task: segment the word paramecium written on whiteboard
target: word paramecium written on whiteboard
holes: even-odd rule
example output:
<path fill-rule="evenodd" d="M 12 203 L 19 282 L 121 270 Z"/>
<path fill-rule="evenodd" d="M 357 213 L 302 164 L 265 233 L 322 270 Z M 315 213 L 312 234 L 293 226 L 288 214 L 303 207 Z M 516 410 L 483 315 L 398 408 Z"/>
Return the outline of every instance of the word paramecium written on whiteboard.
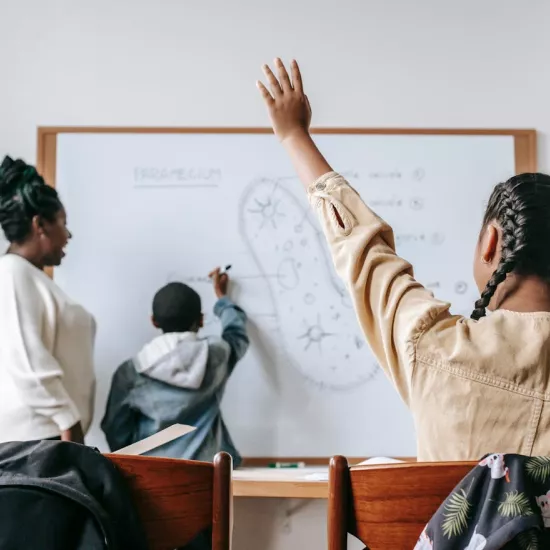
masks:
<path fill-rule="evenodd" d="M 135 167 L 133 173 L 134 186 L 138 188 L 186 187 L 218 187 L 222 179 L 222 170 L 218 168 L 191 167 L 193 168 L 183 167 L 160 168 L 156 167 Z"/>

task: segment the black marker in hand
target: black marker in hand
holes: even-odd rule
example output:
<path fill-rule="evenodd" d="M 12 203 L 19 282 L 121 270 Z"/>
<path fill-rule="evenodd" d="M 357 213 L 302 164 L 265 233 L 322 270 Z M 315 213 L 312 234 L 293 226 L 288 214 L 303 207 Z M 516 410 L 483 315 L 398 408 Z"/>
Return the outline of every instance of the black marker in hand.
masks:
<path fill-rule="evenodd" d="M 215 292 L 217 297 L 221 298 L 227 295 L 227 291 L 229 282 L 229 278 L 227 272 L 231 267 L 231 265 L 227 265 L 222 273 L 221 269 L 219 267 L 212 271 L 209 275 L 213 282 Z"/>

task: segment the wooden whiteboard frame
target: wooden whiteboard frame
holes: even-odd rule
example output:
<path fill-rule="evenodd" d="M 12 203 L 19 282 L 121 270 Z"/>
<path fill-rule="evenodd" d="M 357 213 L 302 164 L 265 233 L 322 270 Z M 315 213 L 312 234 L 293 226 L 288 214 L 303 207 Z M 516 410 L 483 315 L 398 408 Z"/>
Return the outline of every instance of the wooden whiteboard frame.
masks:
<path fill-rule="evenodd" d="M 56 177 L 56 165 L 57 135 L 67 133 L 86 133 L 163 134 L 269 134 L 273 131 L 269 128 L 262 128 L 200 127 L 196 128 L 144 127 L 38 127 L 37 154 L 37 168 L 48 184 L 55 187 Z M 317 128 L 311 130 L 313 134 L 355 134 L 378 135 L 452 135 L 483 136 L 512 136 L 514 140 L 516 174 L 537 171 L 537 134 L 535 129 L 440 129 L 380 128 Z"/>
<path fill-rule="evenodd" d="M 271 128 L 193 127 L 182 128 L 168 127 L 39 127 L 37 146 L 37 169 L 49 185 L 56 187 L 57 141 L 58 134 L 74 133 L 91 134 L 105 133 L 130 134 L 271 134 Z M 400 128 L 312 128 L 312 134 L 407 135 L 446 135 L 469 136 L 510 136 L 514 137 L 515 167 L 516 174 L 537 171 L 537 132 L 533 129 L 422 129 Z M 251 457 L 243 461 L 243 466 L 264 466 L 275 461 L 296 462 L 305 462 L 311 465 L 328 465 L 329 457 Z M 357 463 L 368 457 L 349 457 L 350 463 Z M 49 276 L 53 275 L 50 269 Z"/>

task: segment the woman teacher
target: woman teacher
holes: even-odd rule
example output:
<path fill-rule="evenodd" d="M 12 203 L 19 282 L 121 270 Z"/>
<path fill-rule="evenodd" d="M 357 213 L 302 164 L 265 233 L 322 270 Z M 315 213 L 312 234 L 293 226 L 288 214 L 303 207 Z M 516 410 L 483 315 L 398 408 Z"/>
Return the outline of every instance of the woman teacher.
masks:
<path fill-rule="evenodd" d="M 58 439 L 82 443 L 92 418 L 95 388 L 93 361 L 93 346 L 95 334 L 95 324 L 91 315 L 82 307 L 70 299 L 43 270 L 47 267 L 60 265 L 65 254 L 64 249 L 71 237 L 67 224 L 66 213 L 55 189 L 48 187 L 35 168 L 20 160 L 14 161 L 7 156 L 0 166 L 0 224 L 10 245 L 6 254 L 0 258 L 0 442 L 18 440 Z"/>

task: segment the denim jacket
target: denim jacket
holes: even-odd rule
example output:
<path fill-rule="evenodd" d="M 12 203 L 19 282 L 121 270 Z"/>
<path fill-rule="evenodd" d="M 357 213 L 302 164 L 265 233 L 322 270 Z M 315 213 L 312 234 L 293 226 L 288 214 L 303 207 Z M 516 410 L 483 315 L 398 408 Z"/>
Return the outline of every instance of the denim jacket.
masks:
<path fill-rule="evenodd" d="M 152 435 L 175 423 L 190 425 L 196 427 L 195 431 L 153 450 L 149 454 L 156 456 L 211 461 L 217 452 L 225 451 L 232 455 L 236 467 L 240 462 L 240 457 L 222 417 L 220 406 L 228 379 L 237 363 L 244 356 L 249 344 L 246 326 L 247 315 L 227 297 L 223 297 L 214 305 L 214 313 L 220 319 L 222 326 L 221 338 L 200 338 L 194 333 L 171 333 L 160 336 L 145 346 L 138 355 L 119 366 L 113 377 L 105 414 L 101 424 L 110 447 L 114 451 Z"/>

